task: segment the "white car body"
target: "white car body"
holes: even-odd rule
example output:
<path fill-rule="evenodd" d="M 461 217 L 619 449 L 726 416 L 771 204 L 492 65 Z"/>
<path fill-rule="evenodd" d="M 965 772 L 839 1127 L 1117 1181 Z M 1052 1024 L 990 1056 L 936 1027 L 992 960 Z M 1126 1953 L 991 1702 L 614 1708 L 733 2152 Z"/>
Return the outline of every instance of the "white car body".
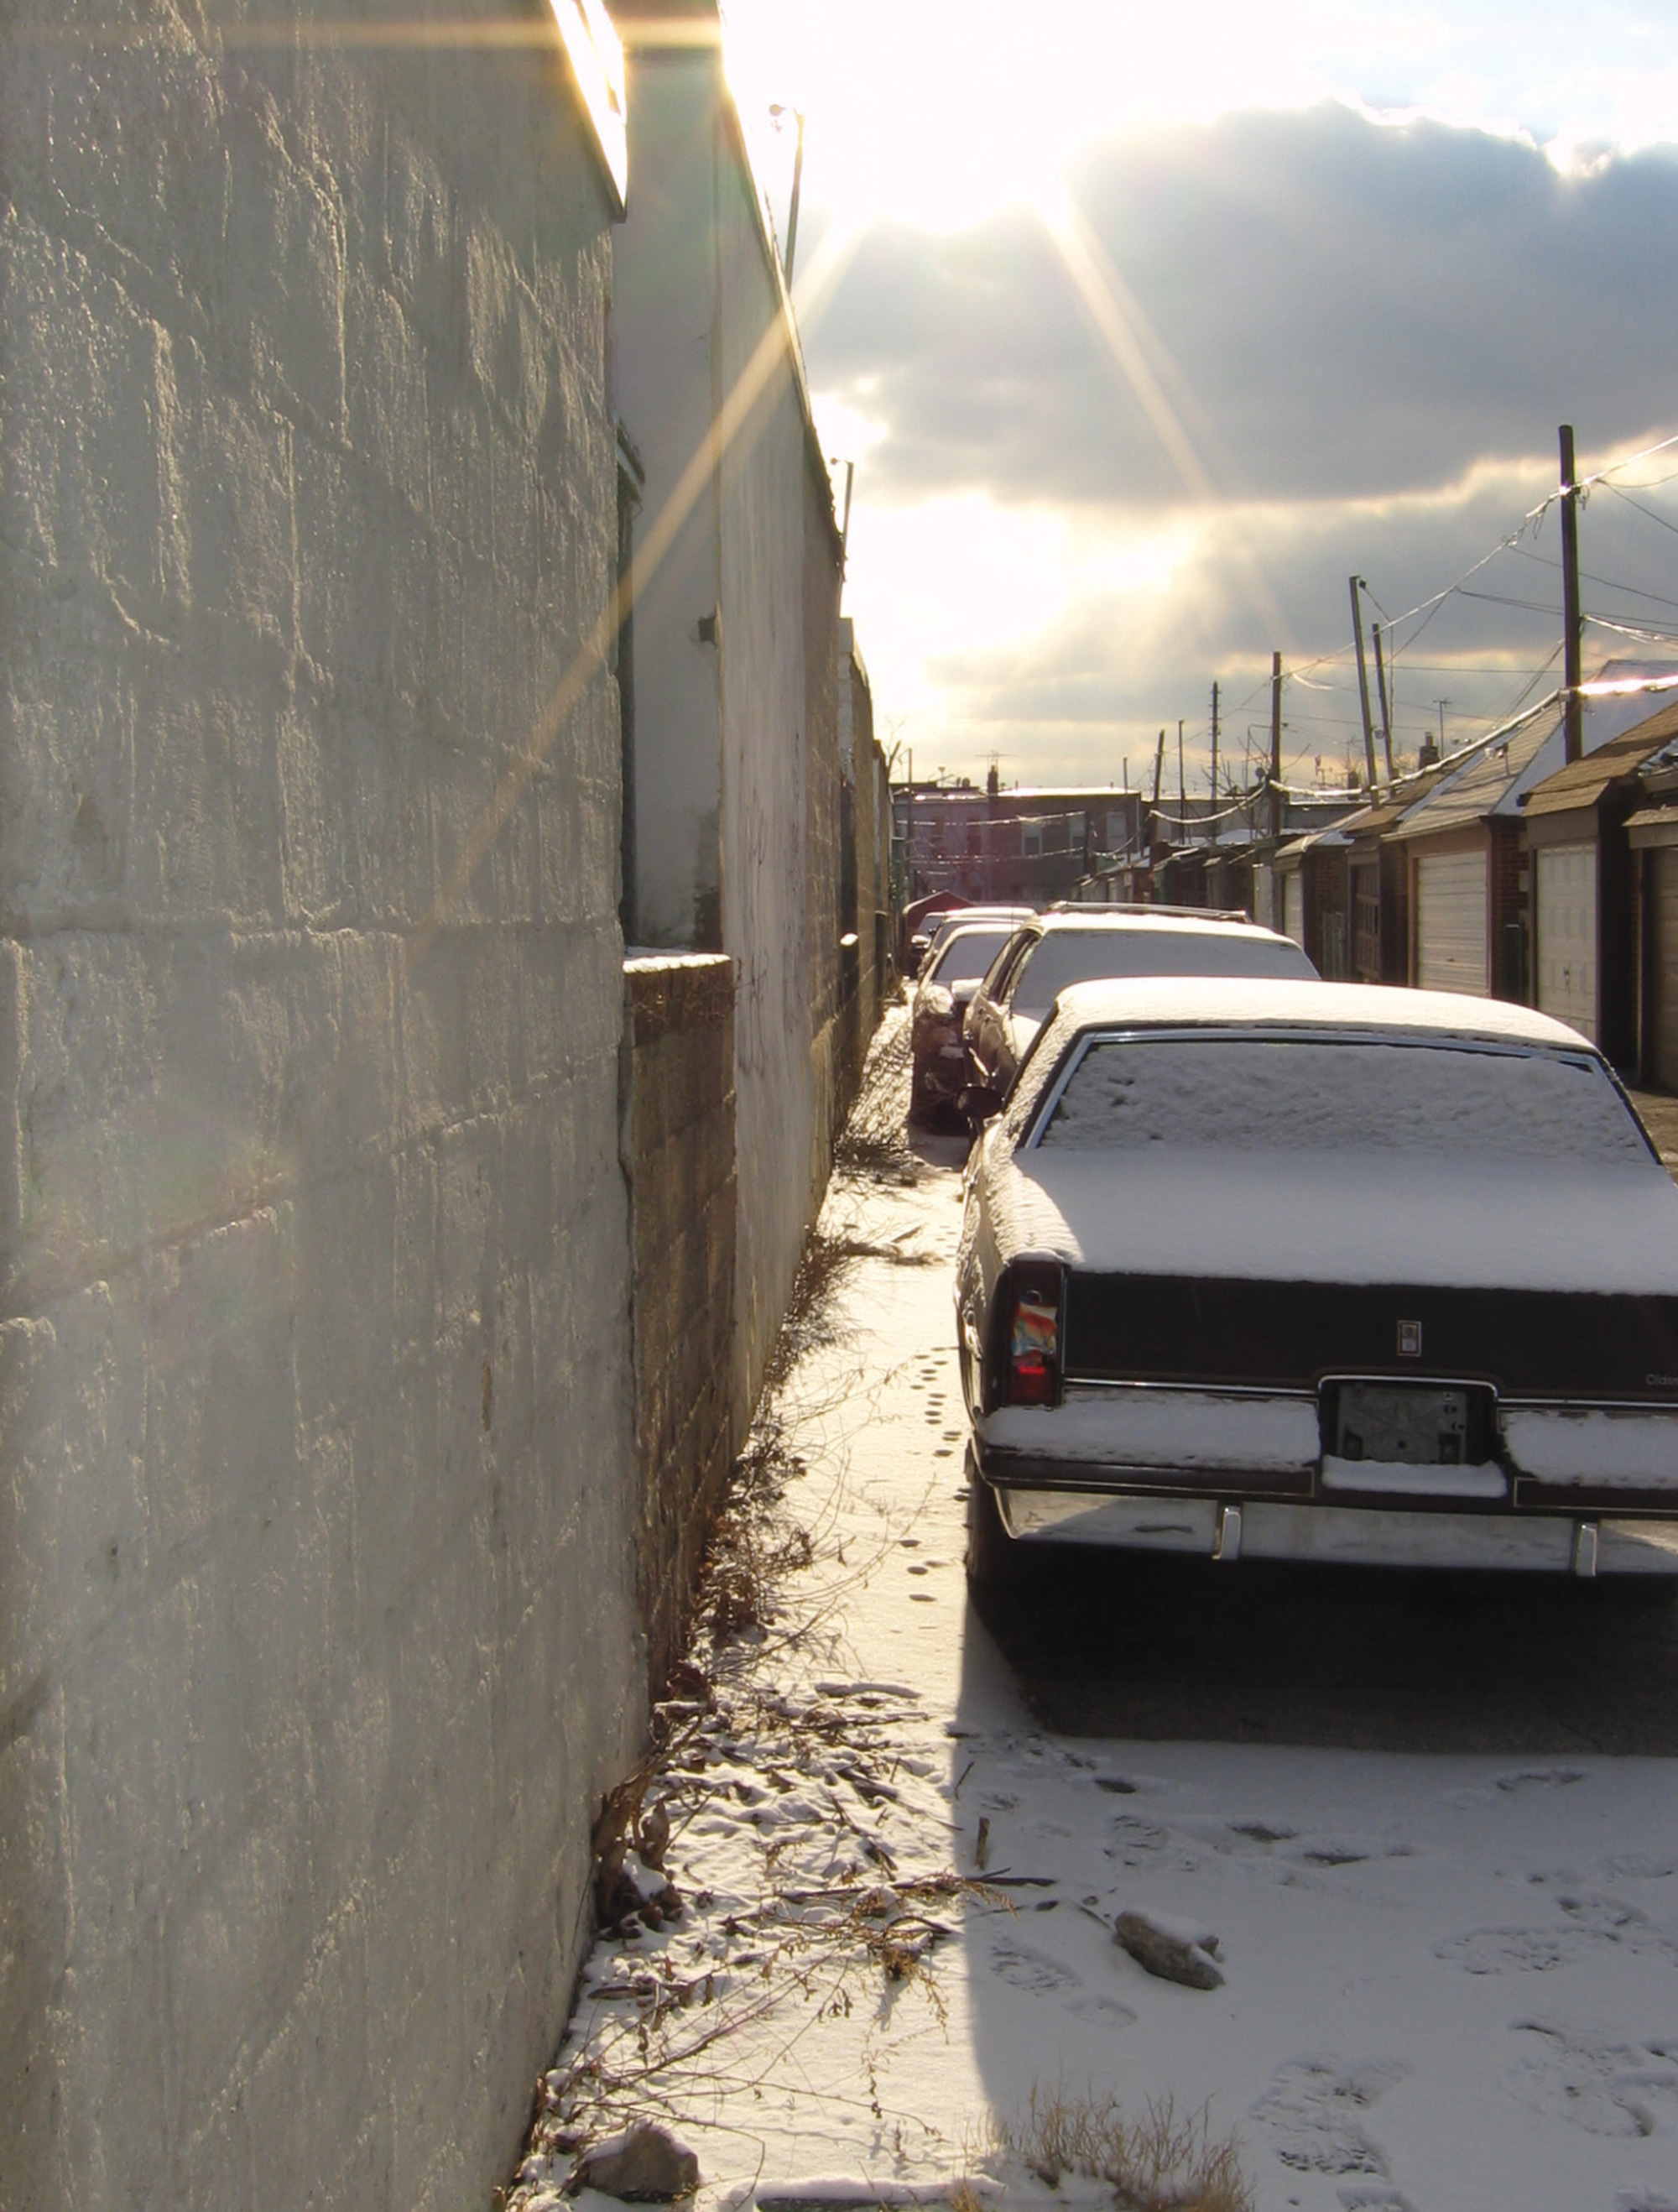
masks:
<path fill-rule="evenodd" d="M 1079 986 L 1065 994 L 1007 1110 L 989 1124 L 970 1163 L 956 1302 L 977 1469 L 1008 1537 L 1246 1556 L 1607 1571 L 1678 1573 L 1678 1194 L 1602 1056 L 1559 1022 L 1498 1002 L 1360 986 L 1164 979 Z M 1043 1402 L 1008 1402 L 1016 1388 L 1037 1391 L 1050 1340 L 1058 1364 Z"/>

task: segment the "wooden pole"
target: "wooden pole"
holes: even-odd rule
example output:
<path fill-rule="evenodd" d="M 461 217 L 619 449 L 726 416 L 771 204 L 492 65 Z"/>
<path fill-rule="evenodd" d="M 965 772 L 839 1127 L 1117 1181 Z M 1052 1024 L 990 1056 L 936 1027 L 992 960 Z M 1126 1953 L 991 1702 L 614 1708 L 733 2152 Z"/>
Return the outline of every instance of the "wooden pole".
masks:
<path fill-rule="evenodd" d="M 1578 560 L 1578 492 L 1572 426 L 1561 425 L 1559 431 L 1561 497 L 1561 544 L 1564 604 L 1565 759 L 1570 763 L 1581 759 L 1583 751 L 1583 703 L 1580 693 L 1583 622 L 1580 614 Z"/>
<path fill-rule="evenodd" d="M 1282 656 L 1280 651 L 1273 652 L 1269 780 L 1270 787 L 1269 834 L 1272 841 L 1279 841 L 1280 836 L 1282 793 L 1281 788 Z"/>
<path fill-rule="evenodd" d="M 1375 754 L 1360 599 L 1361 580 L 1354 574 L 1349 580 L 1350 598 L 1356 653 L 1368 786 L 1373 791 L 1377 779 Z"/>
<path fill-rule="evenodd" d="M 1388 783 L 1391 784 L 1394 779 L 1393 742 L 1385 669 L 1382 649 L 1380 624 L 1375 622 L 1371 626 L 1382 725 L 1382 733 Z"/>

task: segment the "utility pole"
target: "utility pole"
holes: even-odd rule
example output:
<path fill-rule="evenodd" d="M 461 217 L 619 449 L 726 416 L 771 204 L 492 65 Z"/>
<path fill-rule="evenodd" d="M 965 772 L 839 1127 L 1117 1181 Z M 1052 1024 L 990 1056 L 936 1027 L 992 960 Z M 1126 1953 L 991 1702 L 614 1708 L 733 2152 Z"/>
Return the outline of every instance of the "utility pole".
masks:
<path fill-rule="evenodd" d="M 1578 498 L 1573 430 L 1572 425 L 1561 425 L 1559 431 L 1561 497 L 1561 543 L 1564 603 L 1565 759 L 1570 763 L 1581 759 L 1583 751 L 1583 704 L 1580 690 L 1583 623 L 1580 616 L 1578 556 Z"/>
<path fill-rule="evenodd" d="M 1153 781 L 1152 825 L 1155 836 L 1158 830 L 1158 817 L 1160 799 L 1166 731 L 1163 727 L 1158 733 Z M 1152 852 L 1152 838 L 1149 842 L 1150 858 Z"/>
<path fill-rule="evenodd" d="M 1376 764 L 1360 599 L 1361 579 L 1354 574 L 1348 580 L 1358 672 L 1368 785 L 1372 792 L 1377 781 Z"/>
<path fill-rule="evenodd" d="M 1270 787 L 1269 834 L 1272 841 L 1279 841 L 1281 825 L 1281 802 L 1282 655 L 1280 651 L 1273 652 L 1269 778 Z"/>
<path fill-rule="evenodd" d="M 1394 779 L 1392 725 L 1389 713 L 1386 672 L 1383 657 L 1380 624 L 1374 622 L 1371 625 L 1382 724 L 1382 732 L 1388 782 L 1391 784 Z"/>
<path fill-rule="evenodd" d="M 1183 720 L 1180 717 L 1177 726 L 1177 746 L 1179 763 L 1179 835 L 1187 836 L 1188 823 L 1186 806 L 1186 779 L 1184 767 Z"/>
<path fill-rule="evenodd" d="M 1450 702 L 1447 697 L 1436 700 L 1439 720 L 1439 752 L 1442 762 L 1445 753 L 1445 737 L 1444 719 L 1445 710 Z"/>
<path fill-rule="evenodd" d="M 1212 689 L 1210 785 L 1214 820 L 1213 832 L 1213 842 L 1216 842 L 1217 831 L 1215 820 L 1218 799 L 1218 757 L 1219 731 L 1219 684 L 1214 678 Z"/>

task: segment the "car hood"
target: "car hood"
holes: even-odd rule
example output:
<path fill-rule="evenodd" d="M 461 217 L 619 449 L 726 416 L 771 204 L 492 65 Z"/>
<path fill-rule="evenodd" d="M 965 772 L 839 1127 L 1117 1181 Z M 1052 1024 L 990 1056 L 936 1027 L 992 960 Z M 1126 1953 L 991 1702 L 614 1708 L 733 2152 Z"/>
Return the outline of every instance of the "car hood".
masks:
<path fill-rule="evenodd" d="M 1678 1190 L 1657 1163 L 1580 1166 L 1395 1158 L 1377 1150 L 1296 1155 L 1223 1147 L 1122 1152 L 1042 1149 L 987 1161 L 981 1176 L 1001 1258 L 1023 1250 L 1049 1252 L 1085 1272 L 1312 1282 L 1437 1284 L 1444 1286 L 1678 1296 Z"/>

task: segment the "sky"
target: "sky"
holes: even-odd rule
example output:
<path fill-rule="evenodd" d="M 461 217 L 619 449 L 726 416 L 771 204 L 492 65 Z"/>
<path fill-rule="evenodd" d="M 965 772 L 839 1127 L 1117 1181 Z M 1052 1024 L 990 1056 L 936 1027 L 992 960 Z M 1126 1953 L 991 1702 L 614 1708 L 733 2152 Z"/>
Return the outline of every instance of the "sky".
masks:
<path fill-rule="evenodd" d="M 1462 743 L 1554 684 L 1561 629 L 1557 511 L 1558 424 L 1575 425 L 1581 473 L 1607 472 L 1580 516 L 1588 672 L 1608 658 L 1678 659 L 1678 448 L 1647 453 L 1678 434 L 1678 1 L 1356 8 L 1283 0 L 1262 9 L 1190 0 L 1146 9 L 1103 0 L 725 0 L 727 66 L 774 219 L 785 237 L 797 109 L 806 142 L 794 288 L 818 426 L 830 455 L 855 467 L 846 599 L 872 681 L 878 732 L 920 775 L 1000 773 L 1005 781 L 1147 781 L 1158 731 L 1178 721 L 1204 791 L 1213 682 L 1219 683 L 1225 767 L 1268 738 L 1269 654 L 1283 652 L 1289 781 L 1338 783 L 1364 750 L 1347 577 L 1361 575 L 1365 619 L 1394 623 L 1397 749 L 1412 753 L 1427 729 Z"/>

